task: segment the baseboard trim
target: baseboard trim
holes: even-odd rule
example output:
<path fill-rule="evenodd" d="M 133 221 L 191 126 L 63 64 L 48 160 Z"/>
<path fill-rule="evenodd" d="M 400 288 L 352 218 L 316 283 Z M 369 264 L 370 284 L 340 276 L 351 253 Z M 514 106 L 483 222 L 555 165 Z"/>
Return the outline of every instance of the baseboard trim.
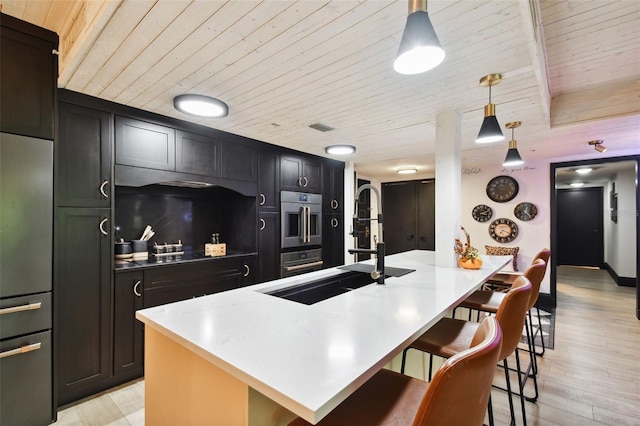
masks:
<path fill-rule="evenodd" d="M 609 264 L 605 262 L 604 267 L 617 285 L 627 287 L 636 287 L 636 278 L 626 277 L 619 277 L 617 274 Z"/>

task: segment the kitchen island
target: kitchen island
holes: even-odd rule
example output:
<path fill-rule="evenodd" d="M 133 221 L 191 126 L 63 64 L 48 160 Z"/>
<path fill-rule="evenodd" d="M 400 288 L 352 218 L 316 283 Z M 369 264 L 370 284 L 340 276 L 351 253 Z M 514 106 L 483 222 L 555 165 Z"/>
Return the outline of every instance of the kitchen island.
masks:
<path fill-rule="evenodd" d="M 400 277 L 388 277 L 385 285 L 371 284 L 310 305 L 302 304 L 265 293 L 345 273 L 337 267 L 139 311 L 135 316 L 145 324 L 145 418 L 147 424 L 217 424 L 222 425 L 277 424 L 278 417 L 290 411 L 315 424 L 469 294 L 479 288 L 485 280 L 511 261 L 511 256 L 483 256 L 484 266 L 479 270 L 435 267 L 435 252 L 417 250 L 386 257 L 386 266 L 416 270 Z"/>

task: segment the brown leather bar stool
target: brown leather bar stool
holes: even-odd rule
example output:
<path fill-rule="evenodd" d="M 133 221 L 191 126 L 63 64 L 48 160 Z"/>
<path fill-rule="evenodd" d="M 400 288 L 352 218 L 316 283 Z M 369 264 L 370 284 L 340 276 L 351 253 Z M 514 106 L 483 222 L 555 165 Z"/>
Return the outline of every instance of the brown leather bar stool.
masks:
<path fill-rule="evenodd" d="M 379 426 L 386 425 L 473 426 L 482 424 L 490 393 L 491 385 L 502 342 L 502 332 L 497 320 L 489 316 L 476 326 L 476 330 L 470 337 L 466 347 L 450 358 L 438 369 L 430 383 L 388 370 L 382 369 L 318 423 L 318 426 Z M 291 422 L 288 426 L 303 426 L 311 424 L 299 418 Z"/>
<path fill-rule="evenodd" d="M 525 328 L 527 340 L 527 345 L 530 361 L 522 376 L 518 372 L 518 379 L 522 384 L 522 389 L 528 378 L 532 378 L 534 386 L 534 396 L 524 396 L 528 401 L 536 402 L 539 394 L 537 380 L 537 373 L 538 369 L 536 355 L 534 347 L 534 340 L 535 334 L 533 330 L 533 325 L 531 311 L 537 301 L 541 283 L 546 271 L 546 262 L 542 259 L 536 259 L 532 265 L 524 272 L 523 276 L 529 279 L 532 285 L 532 289 L 525 319 Z M 506 293 L 488 290 L 479 290 L 473 293 L 458 306 L 481 312 L 496 313 Z M 516 356 L 518 356 L 519 347 L 516 350 Z"/>
<path fill-rule="evenodd" d="M 511 272 L 507 273 L 499 273 L 490 278 L 486 283 L 486 287 L 491 290 L 506 291 L 517 277 L 524 274 L 521 272 Z M 540 309 L 536 306 L 538 322 L 538 328 L 534 330 L 532 319 L 531 310 L 529 310 L 528 317 L 528 324 L 531 331 L 531 340 L 534 342 L 539 333 L 542 350 L 539 352 L 534 352 L 539 356 L 543 356 L 546 350 L 546 348 L 542 331 L 542 325 L 540 317 Z M 546 264 L 545 269 L 546 274 L 546 266 L 548 266 L 551 253 L 549 249 L 545 248 L 536 254 L 532 262 L 532 266 L 538 258 L 544 260 Z"/>
<path fill-rule="evenodd" d="M 510 383 L 507 357 L 516 351 L 521 336 L 532 287 L 530 280 L 524 276 L 517 278 L 508 293 L 502 293 L 503 297 L 495 316 L 503 332 L 503 341 L 499 359 L 503 361 L 503 365 L 506 381 L 506 389 L 508 393 L 511 418 L 511 423 L 515 425 L 515 412 L 513 402 L 513 394 Z M 404 371 L 406 352 L 410 349 L 414 349 L 444 358 L 449 358 L 469 346 L 469 342 L 480 325 L 478 322 L 460 320 L 453 318 L 443 318 L 415 341 L 403 353 L 401 371 Z M 526 426 L 525 402 L 522 393 L 522 389 L 519 385 L 523 421 Z M 517 370 L 520 371 L 519 359 L 516 355 Z M 489 417 L 492 421 L 491 405 L 489 406 Z"/>

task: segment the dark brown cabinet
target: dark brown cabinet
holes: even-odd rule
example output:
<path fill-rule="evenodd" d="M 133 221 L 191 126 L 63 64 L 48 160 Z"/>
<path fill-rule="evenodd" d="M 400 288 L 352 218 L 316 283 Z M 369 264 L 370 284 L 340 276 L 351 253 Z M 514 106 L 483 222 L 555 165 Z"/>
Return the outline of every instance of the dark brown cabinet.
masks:
<path fill-rule="evenodd" d="M 279 183 L 280 175 L 280 159 L 278 154 L 273 152 L 260 152 L 258 170 L 259 175 L 258 182 L 258 196 L 259 210 L 262 212 L 278 212 L 280 209 L 280 181 Z"/>
<path fill-rule="evenodd" d="M 229 179 L 248 181 L 256 183 L 258 174 L 258 151 L 251 147 L 229 141 L 225 141 L 222 146 L 221 177 Z"/>
<path fill-rule="evenodd" d="M 142 292 L 143 288 L 143 271 L 121 272 L 115 275 L 114 292 L 114 321 L 113 370 L 114 376 L 126 375 L 139 376 L 143 375 L 143 324 L 135 318 L 135 311 L 143 308 Z"/>
<path fill-rule="evenodd" d="M 59 102 L 59 134 L 56 154 L 58 166 L 56 170 L 57 175 L 56 184 L 57 205 L 61 206 L 74 207 L 111 207 L 112 185 L 111 172 L 112 164 L 111 154 L 112 128 L 110 113 L 68 103 Z"/>
<path fill-rule="evenodd" d="M 147 168 L 174 171 L 176 166 L 176 148 L 175 129 L 169 127 L 121 116 L 115 116 L 115 164 Z"/>
<path fill-rule="evenodd" d="M 323 268 L 328 268 L 343 265 L 345 257 L 344 238 L 344 231 L 343 214 L 323 214 L 323 225 L 322 229 L 323 235 L 322 256 L 323 260 Z"/>
<path fill-rule="evenodd" d="M 61 405 L 94 392 L 94 387 L 111 376 L 111 333 L 112 329 L 111 316 L 111 239 L 109 231 L 110 209 L 88 208 L 58 208 L 56 226 L 55 261 L 56 267 L 54 287 L 57 337 L 56 360 L 58 404 Z"/>
<path fill-rule="evenodd" d="M 259 266 L 259 278 L 261 282 L 268 281 L 280 278 L 280 214 L 277 212 L 261 212 L 259 215 L 258 248 Z"/>
<path fill-rule="evenodd" d="M 2 110 L 0 117 L 0 131 L 15 134 L 53 140 L 54 136 L 54 116 L 57 85 L 58 59 L 55 52 L 58 47 L 58 37 L 55 33 L 19 20 L 4 14 L 0 14 L 1 31 L 0 52 L 0 103 Z"/>
<path fill-rule="evenodd" d="M 386 253 L 392 254 L 415 249 L 435 250 L 435 183 L 432 179 L 423 181 L 413 181 L 386 183 L 382 185 L 383 210 L 384 214 L 384 238 Z"/>
<path fill-rule="evenodd" d="M 200 175 L 216 176 L 220 175 L 221 142 L 215 139 L 196 134 L 181 131 L 177 131 L 176 136 L 176 171 Z"/>
<path fill-rule="evenodd" d="M 282 155 L 280 161 L 281 190 L 298 191 L 313 193 L 322 193 L 322 163 L 318 160 L 306 157 L 300 157 L 289 155 Z"/>
<path fill-rule="evenodd" d="M 323 166 L 323 213 L 340 213 L 344 211 L 344 163 L 326 160 Z"/>

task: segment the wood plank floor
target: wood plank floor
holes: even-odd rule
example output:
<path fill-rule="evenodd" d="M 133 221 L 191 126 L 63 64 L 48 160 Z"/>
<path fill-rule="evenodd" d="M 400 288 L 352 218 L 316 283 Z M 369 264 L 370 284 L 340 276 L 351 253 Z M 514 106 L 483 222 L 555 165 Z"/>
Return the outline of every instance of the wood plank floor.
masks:
<path fill-rule="evenodd" d="M 558 267 L 558 301 L 555 323 L 555 349 L 546 351 L 545 356 L 539 360 L 539 378 L 540 396 L 537 404 L 526 402 L 528 425 L 621 425 L 640 426 L 640 322 L 635 317 L 635 288 L 617 287 L 606 271 L 583 268 Z M 144 425 L 144 380 L 138 380 L 62 409 L 56 425 Z M 495 389 L 492 394 L 497 425 L 508 424 L 509 415 L 506 394 Z M 494 384 L 504 383 L 504 377 L 497 372 Z M 516 402 L 516 417 L 518 424 L 522 423 L 519 406 Z"/>

